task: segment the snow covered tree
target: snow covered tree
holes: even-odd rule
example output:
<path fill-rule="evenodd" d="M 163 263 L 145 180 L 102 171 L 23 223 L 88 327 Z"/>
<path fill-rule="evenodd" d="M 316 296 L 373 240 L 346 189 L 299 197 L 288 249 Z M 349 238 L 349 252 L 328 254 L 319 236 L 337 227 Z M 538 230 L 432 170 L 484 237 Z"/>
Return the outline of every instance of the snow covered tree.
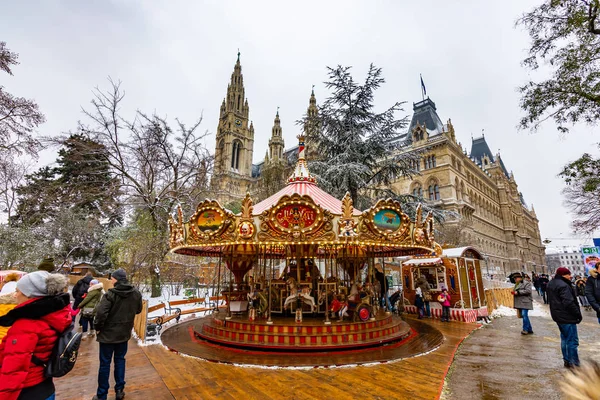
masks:
<path fill-rule="evenodd" d="M 397 118 L 397 113 L 403 110 L 401 102 L 397 102 L 380 112 L 375 110 L 375 93 L 385 81 L 381 69 L 371 64 L 364 83 L 356 82 L 351 74 L 351 67 L 338 66 L 334 68 L 328 67 L 328 79 L 325 84 L 332 94 L 318 108 L 318 114 L 305 116 L 301 122 L 305 127 L 307 134 L 307 142 L 316 145 L 318 157 L 310 164 L 311 171 L 319 180 L 320 185 L 339 199 L 349 192 L 355 205 L 362 209 L 369 206 L 374 198 L 391 195 L 388 185 L 399 177 L 413 175 L 412 161 L 417 159 L 418 155 L 411 153 L 402 153 L 398 151 L 402 145 L 399 138 L 407 124 L 407 117 Z"/>

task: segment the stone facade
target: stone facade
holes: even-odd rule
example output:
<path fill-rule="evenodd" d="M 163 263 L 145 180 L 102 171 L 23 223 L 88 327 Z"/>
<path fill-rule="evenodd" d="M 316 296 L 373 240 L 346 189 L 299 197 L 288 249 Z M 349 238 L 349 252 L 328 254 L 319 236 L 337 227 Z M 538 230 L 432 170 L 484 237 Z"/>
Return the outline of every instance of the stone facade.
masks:
<path fill-rule="evenodd" d="M 434 103 L 429 98 L 414 105 L 414 113 L 408 132 L 401 140 L 405 146 L 399 151 L 420 152 L 420 161 L 414 166 L 420 173 L 411 179 L 405 178 L 398 179 L 392 186 L 396 193 L 411 193 L 424 198 L 443 209 L 455 212 L 461 217 L 445 224 L 449 227 L 460 224 L 458 244 L 475 246 L 486 255 L 488 264 L 481 269 L 495 273 L 509 273 L 513 271 L 545 271 L 545 257 L 536 214 L 532 206 L 527 206 L 515 180 L 514 174 L 507 171 L 499 154 L 493 155 L 484 137 L 473 139 L 469 155 L 457 141 L 454 128 L 450 120 L 445 125 L 441 122 Z"/>

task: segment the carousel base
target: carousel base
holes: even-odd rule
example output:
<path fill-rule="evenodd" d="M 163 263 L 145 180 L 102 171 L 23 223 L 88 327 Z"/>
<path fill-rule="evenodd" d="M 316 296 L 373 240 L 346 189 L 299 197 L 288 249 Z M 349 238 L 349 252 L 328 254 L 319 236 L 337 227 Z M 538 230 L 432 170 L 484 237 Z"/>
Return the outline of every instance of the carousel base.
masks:
<path fill-rule="evenodd" d="M 296 323 L 293 317 L 289 318 L 275 318 L 270 325 L 263 319 L 252 321 L 243 316 L 227 320 L 220 315 L 205 322 L 194 333 L 197 338 L 224 346 L 244 349 L 295 352 L 336 351 L 376 346 L 405 339 L 411 334 L 410 325 L 398 318 L 393 318 L 391 314 L 380 313 L 377 317 L 372 320 L 364 322 L 340 321 L 325 325 L 322 316 L 317 318 L 305 317 L 301 323 Z"/>
<path fill-rule="evenodd" d="M 325 367 L 368 364 L 395 361 L 429 352 L 440 346 L 444 339 L 443 334 L 431 325 L 412 319 L 405 321 L 399 317 L 383 316 L 375 322 L 383 321 L 387 329 L 391 326 L 400 326 L 393 340 L 390 336 L 378 339 L 364 339 L 363 346 L 357 346 L 358 342 L 362 341 L 363 333 L 370 336 L 370 332 L 381 331 L 382 325 L 358 331 L 360 325 L 371 323 L 333 323 L 329 326 L 324 326 L 322 319 L 312 321 L 305 319 L 300 327 L 313 330 L 311 334 L 293 334 L 297 337 L 336 337 L 343 342 L 344 335 L 354 342 L 350 345 L 332 346 L 325 348 L 323 342 L 319 348 L 316 343 L 302 346 L 298 345 L 282 347 L 276 347 L 275 343 L 262 347 L 253 345 L 248 346 L 236 339 L 237 345 L 225 344 L 221 341 L 203 339 L 199 334 L 205 325 L 211 326 L 215 319 L 211 316 L 197 319 L 190 319 L 167 328 L 161 335 L 162 343 L 172 351 L 213 362 L 240 365 L 268 367 Z M 239 319 L 226 321 L 230 324 L 240 323 L 245 327 L 250 324 L 259 330 L 268 324 L 261 322 L 250 322 Z M 276 321 L 271 326 L 281 328 L 299 328 L 291 321 Z M 269 336 L 289 338 L 292 334 L 284 335 L 274 332 L 270 335 L 264 335 L 268 344 Z M 338 324 L 343 329 L 357 329 L 357 332 L 337 333 Z M 324 328 L 332 328 L 332 332 L 318 333 L 319 325 Z M 238 328 L 235 333 L 248 334 Z"/>

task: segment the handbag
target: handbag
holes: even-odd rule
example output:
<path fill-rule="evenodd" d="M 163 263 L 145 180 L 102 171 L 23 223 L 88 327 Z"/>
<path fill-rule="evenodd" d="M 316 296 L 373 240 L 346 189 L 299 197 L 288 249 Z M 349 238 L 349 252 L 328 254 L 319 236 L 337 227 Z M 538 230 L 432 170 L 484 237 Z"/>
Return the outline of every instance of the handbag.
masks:
<path fill-rule="evenodd" d="M 429 302 L 432 300 L 432 296 L 430 292 L 428 291 L 423 293 L 423 297 L 424 301 Z"/>
<path fill-rule="evenodd" d="M 94 317 L 95 309 L 94 307 L 84 307 L 82 311 L 82 316 L 86 318 L 90 319 Z"/>

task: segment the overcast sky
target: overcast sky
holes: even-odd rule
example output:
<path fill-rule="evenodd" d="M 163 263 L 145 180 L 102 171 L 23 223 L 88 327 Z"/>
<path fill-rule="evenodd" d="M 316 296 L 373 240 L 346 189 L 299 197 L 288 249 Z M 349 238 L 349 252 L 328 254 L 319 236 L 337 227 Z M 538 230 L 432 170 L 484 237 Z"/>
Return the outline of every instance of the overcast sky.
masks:
<path fill-rule="evenodd" d="M 294 145 L 299 129 L 294 123 L 305 112 L 313 83 L 319 103 L 325 96 L 326 66 L 353 65 L 355 76 L 361 80 L 370 62 L 382 68 L 387 82 L 376 95 L 376 104 L 382 108 L 396 101 L 406 101 L 405 115 L 412 115 L 412 103 L 421 100 L 420 73 L 444 123 L 451 117 L 459 141 L 470 150 L 471 136 L 478 137 L 483 132 L 494 154 L 499 148 L 506 166 L 512 170 L 528 204 L 534 204 L 543 238 L 573 237 L 569 224 L 571 217 L 562 205 L 561 182 L 556 176 L 563 165 L 586 151 L 594 151 L 598 130 L 585 126 L 575 127 L 567 137 L 561 137 L 551 122 L 535 133 L 516 130 L 520 115 L 516 87 L 528 80 L 529 73 L 519 65 L 530 43 L 526 33 L 513 25 L 518 16 L 542 1 L 518 0 L 490 2 L 478 1 L 301 1 L 293 2 L 241 1 L 47 1 L 15 1 L 4 4 L 0 18 L 0 39 L 19 55 L 21 64 L 13 69 L 14 76 L 0 75 L 0 83 L 13 94 L 35 99 L 48 119 L 39 132 L 47 136 L 74 129 L 82 115 L 79 107 L 89 105 L 93 87 L 108 88 L 107 76 L 121 80 L 126 93 L 125 114 L 139 109 L 191 122 L 203 115 L 203 129 L 212 133 L 207 144 L 213 150 L 219 110 L 239 48 L 250 112 L 256 130 L 254 162 L 263 160 L 275 113 L 279 105 L 286 148 Z M 44 153 L 40 165 L 54 161 L 55 154 Z M 576 244 L 581 241 L 553 240 L 553 245 Z"/>

